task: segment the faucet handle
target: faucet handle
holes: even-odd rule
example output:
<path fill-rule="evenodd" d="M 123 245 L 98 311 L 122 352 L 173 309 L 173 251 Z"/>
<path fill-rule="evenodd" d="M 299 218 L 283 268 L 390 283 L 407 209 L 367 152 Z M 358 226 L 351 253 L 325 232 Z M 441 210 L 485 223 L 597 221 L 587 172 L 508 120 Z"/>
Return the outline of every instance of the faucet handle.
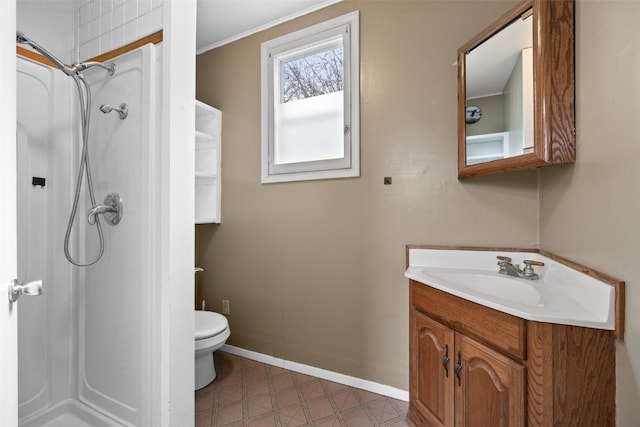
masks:
<path fill-rule="evenodd" d="M 498 255 L 497 258 L 500 262 L 511 262 L 512 259 L 510 257 L 502 256 Z"/>
<path fill-rule="evenodd" d="M 545 265 L 544 262 L 531 260 L 524 260 L 523 263 L 528 266 L 543 266 Z"/>
<path fill-rule="evenodd" d="M 539 276 L 535 272 L 532 266 L 542 266 L 546 265 L 543 262 L 531 260 L 524 260 L 523 263 L 525 264 L 525 268 L 523 270 L 523 277 L 527 279 L 538 279 Z"/>

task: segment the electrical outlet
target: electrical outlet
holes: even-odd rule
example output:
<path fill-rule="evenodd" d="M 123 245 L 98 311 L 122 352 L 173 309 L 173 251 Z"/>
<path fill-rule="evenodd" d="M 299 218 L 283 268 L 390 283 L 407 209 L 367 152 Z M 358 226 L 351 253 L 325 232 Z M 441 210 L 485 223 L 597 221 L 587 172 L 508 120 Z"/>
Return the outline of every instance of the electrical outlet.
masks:
<path fill-rule="evenodd" d="M 222 300 L 222 313 L 226 315 L 230 315 L 230 304 L 229 300 Z"/>

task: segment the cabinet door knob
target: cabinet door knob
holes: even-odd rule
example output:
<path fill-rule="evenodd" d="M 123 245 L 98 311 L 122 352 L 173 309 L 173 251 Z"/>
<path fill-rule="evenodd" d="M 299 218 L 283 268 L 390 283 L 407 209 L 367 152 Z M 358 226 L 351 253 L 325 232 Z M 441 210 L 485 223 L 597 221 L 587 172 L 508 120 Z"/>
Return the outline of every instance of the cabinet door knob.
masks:
<path fill-rule="evenodd" d="M 458 380 L 458 385 L 461 386 L 461 375 L 460 373 L 462 369 L 461 352 L 458 352 L 458 361 L 455 366 L 455 374 Z"/>
<path fill-rule="evenodd" d="M 448 377 L 448 363 L 450 359 L 449 358 L 448 352 L 449 352 L 448 344 L 446 344 L 445 347 L 445 354 L 442 360 L 442 362 L 446 375 L 447 379 Z"/>

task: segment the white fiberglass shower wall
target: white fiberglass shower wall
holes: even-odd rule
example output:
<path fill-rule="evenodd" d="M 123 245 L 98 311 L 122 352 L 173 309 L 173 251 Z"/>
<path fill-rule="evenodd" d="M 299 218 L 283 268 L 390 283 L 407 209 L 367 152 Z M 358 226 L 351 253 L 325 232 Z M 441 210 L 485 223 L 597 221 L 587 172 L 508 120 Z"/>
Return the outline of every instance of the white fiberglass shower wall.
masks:
<path fill-rule="evenodd" d="M 108 193 L 118 192 L 124 201 L 124 216 L 118 225 L 109 227 L 101 217 L 105 240 L 104 256 L 94 266 L 74 267 L 65 258 L 63 249 L 64 235 L 72 205 L 81 149 L 80 124 L 77 91 L 72 79 L 55 69 L 21 58 L 17 58 L 18 241 L 19 281 L 43 279 L 45 292 L 39 297 L 21 299 L 18 315 L 19 341 L 19 417 L 22 426 L 60 425 L 99 426 L 122 425 L 149 426 L 159 409 L 152 390 L 159 387 L 159 347 L 160 300 L 159 271 L 161 224 L 161 148 L 159 127 L 160 71 L 160 48 L 147 45 L 114 59 L 116 73 L 112 76 L 98 67 L 83 72 L 92 92 L 91 121 L 89 136 L 89 152 L 96 202 L 100 204 Z M 81 201 L 71 237 L 71 252 L 74 258 L 84 261 L 92 260 L 97 252 L 98 240 L 95 227 L 88 225 L 86 213 L 89 207 L 85 177 Z M 98 108 L 105 103 L 116 107 L 125 102 L 130 113 L 123 121 L 115 111 L 104 115 Z M 46 179 L 44 185 L 32 185 L 34 177 Z"/>

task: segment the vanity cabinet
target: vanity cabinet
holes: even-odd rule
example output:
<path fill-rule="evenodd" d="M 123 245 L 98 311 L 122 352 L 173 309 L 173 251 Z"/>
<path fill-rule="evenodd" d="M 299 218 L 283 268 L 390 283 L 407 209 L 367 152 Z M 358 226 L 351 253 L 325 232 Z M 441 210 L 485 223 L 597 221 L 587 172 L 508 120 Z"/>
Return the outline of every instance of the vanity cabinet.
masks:
<path fill-rule="evenodd" d="M 413 379 L 412 390 L 416 412 L 432 426 L 501 426 L 524 426 L 524 414 L 522 402 L 524 390 L 525 376 L 524 366 L 493 350 L 479 342 L 458 332 L 418 312 L 411 314 L 412 332 L 414 370 L 410 375 Z"/>
<path fill-rule="evenodd" d="M 409 418 L 418 426 L 481 426 L 528 427 L 558 425 L 567 426 L 615 426 L 615 364 L 614 339 L 612 331 L 528 321 L 451 295 L 411 279 L 410 284 L 410 396 Z"/>
<path fill-rule="evenodd" d="M 221 178 L 220 174 L 221 166 L 221 111 L 200 101 L 196 100 L 195 107 L 195 218 L 195 224 L 210 223 L 221 223 Z"/>

